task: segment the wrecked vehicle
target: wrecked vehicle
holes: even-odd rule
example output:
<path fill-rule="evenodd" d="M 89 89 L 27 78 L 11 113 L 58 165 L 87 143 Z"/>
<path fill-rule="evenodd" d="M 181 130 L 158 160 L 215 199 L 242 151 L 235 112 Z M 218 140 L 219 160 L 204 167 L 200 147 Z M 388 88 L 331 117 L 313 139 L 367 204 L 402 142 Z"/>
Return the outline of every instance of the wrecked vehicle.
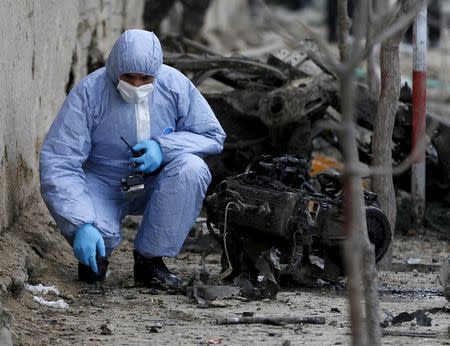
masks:
<path fill-rule="evenodd" d="M 304 41 L 294 52 L 281 51 L 276 55 L 270 55 L 266 63 L 243 57 L 224 57 L 211 54 L 207 49 L 203 51 L 196 45 L 189 48 L 203 54 L 187 53 L 167 55 L 164 62 L 185 72 L 197 86 L 198 85 L 212 79 L 222 84 L 218 92 L 207 91 L 202 93 L 208 101 L 227 134 L 224 153 L 209 161 L 209 165 L 217 182 L 228 176 L 244 171 L 247 166 L 261 154 L 297 154 L 307 157 L 311 154 L 311 138 L 312 124 L 322 119 L 329 105 L 336 103 L 338 85 L 336 79 L 319 61 L 310 58 L 319 54 L 317 47 L 312 41 Z M 192 44 L 189 40 L 183 40 L 183 43 Z M 168 45 L 175 46 L 172 40 Z"/>
<path fill-rule="evenodd" d="M 310 158 L 313 152 L 321 151 L 330 152 L 329 148 L 333 148 L 332 155 L 340 155 L 340 142 L 336 132 L 331 129 L 340 123 L 340 101 L 338 95 L 338 81 L 316 44 L 310 40 L 300 41 L 294 50 L 284 49 L 268 56 L 266 62 L 239 56 L 224 57 L 195 42 L 177 37 L 169 37 L 163 40 L 169 51 L 176 52 L 165 56 L 165 63 L 184 71 L 196 85 L 206 84 L 203 94 L 215 112 L 227 135 L 224 151 L 221 155 L 207 161 L 214 176 L 213 186 L 229 176 L 242 172 L 260 155 L 272 155 L 295 154 Z M 445 125 L 439 125 L 429 139 L 426 152 L 427 182 L 427 199 L 447 197 L 450 204 L 450 157 L 447 144 L 450 139 L 450 131 Z M 378 103 L 363 84 L 358 84 L 356 99 L 356 121 L 359 131 L 357 140 L 360 159 L 363 163 L 371 164 L 371 139 Z M 407 157 L 411 149 L 412 110 L 410 88 L 404 86 L 401 94 L 393 132 L 392 145 L 394 166 Z M 399 176 L 394 177 L 397 188 L 410 191 L 410 171 Z M 329 121 L 333 126 L 322 126 Z M 211 80 L 220 85 L 211 84 L 207 84 Z"/>
<path fill-rule="evenodd" d="M 316 44 L 310 40 L 301 41 L 293 50 L 281 50 L 268 56 L 265 62 L 240 56 L 225 57 L 197 43 L 181 38 L 170 37 L 164 42 L 174 54 L 166 54 L 165 63 L 185 72 L 197 86 L 205 85 L 203 94 L 215 112 L 227 135 L 223 153 L 207 161 L 213 175 L 212 189 L 217 186 L 214 194 L 208 197 L 205 204 L 208 211 L 208 226 L 211 233 L 223 246 L 222 267 L 229 280 L 243 272 L 248 272 L 255 277 L 259 275 L 254 265 L 259 255 L 270 250 L 274 246 L 278 249 L 284 273 L 296 282 L 306 283 L 319 276 L 333 281 L 342 275 L 341 244 L 344 238 L 341 188 L 338 176 L 331 174 L 308 175 L 307 164 L 318 152 L 341 161 L 341 145 L 336 130 L 341 121 L 338 81 Z M 450 192 L 450 156 L 444 154 L 448 148 L 441 145 L 450 132 L 441 125 L 433 134 L 427 147 L 426 160 L 428 174 L 427 197 Z M 358 84 L 356 96 L 355 119 L 359 130 L 357 140 L 360 160 L 368 165 L 371 161 L 371 139 L 378 104 L 363 84 Z M 411 91 L 404 87 L 400 98 L 392 140 L 393 160 L 396 165 L 407 157 L 411 149 Z M 377 262 L 382 258 L 390 243 L 391 233 L 385 214 L 379 207 L 375 193 L 364 191 L 369 238 L 375 246 Z M 395 178 L 396 187 L 409 190 L 409 172 Z M 321 265 L 314 265 L 317 258 Z"/>
<path fill-rule="evenodd" d="M 228 273 L 226 279 L 231 280 L 245 271 L 256 281 L 259 272 L 255 265 L 262 253 L 272 250 L 278 253 L 282 279 L 283 275 L 299 284 L 309 284 L 320 278 L 334 281 L 343 276 L 341 245 L 345 237 L 342 187 L 338 175 L 328 172 L 322 173 L 313 178 L 308 175 L 310 161 L 293 155 L 279 157 L 263 156 L 256 161 L 247 172 L 229 177 L 218 185 L 215 193 L 207 197 L 205 201 L 207 212 L 207 225 L 211 234 L 222 246 L 222 271 Z M 385 214 L 379 207 L 376 194 L 364 190 L 364 197 L 369 240 L 374 244 L 376 261 L 381 261 L 391 242 L 391 232 L 389 223 Z"/>

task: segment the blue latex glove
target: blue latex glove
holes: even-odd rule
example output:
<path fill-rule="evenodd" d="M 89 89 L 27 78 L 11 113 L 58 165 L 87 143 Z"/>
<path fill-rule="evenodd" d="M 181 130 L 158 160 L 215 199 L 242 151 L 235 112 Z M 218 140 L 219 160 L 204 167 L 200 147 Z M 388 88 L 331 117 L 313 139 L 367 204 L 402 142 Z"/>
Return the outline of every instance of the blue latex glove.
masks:
<path fill-rule="evenodd" d="M 106 255 L 104 242 L 103 238 L 97 229 L 93 225 L 89 224 L 85 224 L 78 229 L 75 234 L 73 245 L 73 249 L 75 256 L 82 264 L 90 266 L 94 272 L 98 272 L 96 257 L 97 251 L 100 256 L 105 257 Z"/>
<path fill-rule="evenodd" d="M 145 173 L 150 173 L 156 170 L 160 167 L 163 160 L 162 152 L 160 146 L 158 142 L 154 140 L 146 140 L 136 144 L 133 148 L 134 151 L 138 152 L 140 151 L 144 153 L 138 157 L 131 157 L 129 161 L 139 166 L 135 167 L 135 171 Z"/>

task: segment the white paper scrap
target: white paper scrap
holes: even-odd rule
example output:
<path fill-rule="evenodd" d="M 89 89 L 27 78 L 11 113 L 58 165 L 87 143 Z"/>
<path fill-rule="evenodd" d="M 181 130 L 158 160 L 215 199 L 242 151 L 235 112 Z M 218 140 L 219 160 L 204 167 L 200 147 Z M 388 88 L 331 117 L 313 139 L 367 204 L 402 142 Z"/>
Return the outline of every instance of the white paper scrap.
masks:
<path fill-rule="evenodd" d="M 46 294 L 49 292 L 53 292 L 57 295 L 61 294 L 60 293 L 58 289 L 54 286 L 43 286 L 42 284 L 36 285 L 32 285 L 25 283 L 24 286 L 25 290 L 32 292 L 34 294 Z"/>
<path fill-rule="evenodd" d="M 49 301 L 41 297 L 35 296 L 33 296 L 33 299 L 42 305 L 51 307 L 55 308 L 64 309 L 68 308 L 70 306 L 62 299 L 60 299 L 56 301 Z"/>

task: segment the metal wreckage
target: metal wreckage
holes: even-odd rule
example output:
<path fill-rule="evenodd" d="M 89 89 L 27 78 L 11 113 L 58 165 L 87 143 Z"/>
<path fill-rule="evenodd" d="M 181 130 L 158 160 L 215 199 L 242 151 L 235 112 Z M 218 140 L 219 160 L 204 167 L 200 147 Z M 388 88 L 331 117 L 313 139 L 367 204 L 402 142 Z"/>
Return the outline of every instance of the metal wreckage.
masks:
<path fill-rule="evenodd" d="M 310 40 L 302 41 L 293 51 L 283 50 L 268 56 L 267 62 L 241 57 L 223 57 L 194 42 L 181 38 L 168 37 L 164 42 L 172 53 L 165 56 L 165 63 L 181 70 L 198 86 L 211 80 L 222 87 L 207 87 L 203 93 L 213 109 L 227 134 L 224 153 L 207 161 L 213 174 L 213 189 L 206 199 L 207 225 L 211 235 L 222 247 L 222 278 L 242 282 L 243 276 L 254 284 L 265 278 L 277 286 L 281 283 L 310 284 L 320 278 L 333 281 L 343 277 L 343 267 L 340 250 L 345 234 L 343 223 L 343 199 L 339 168 L 336 160 L 323 155 L 339 156 L 340 144 L 336 133 L 322 122 L 340 122 L 340 104 L 337 79 L 326 65 L 316 44 Z M 369 239 L 375 245 L 376 262 L 383 258 L 391 241 L 391 231 L 386 215 L 379 207 L 376 194 L 365 189 L 364 196 Z M 371 134 L 377 103 L 371 96 L 363 84 L 357 87 L 356 106 L 356 121 L 359 128 L 358 146 L 361 162 L 370 163 Z M 440 193 L 449 189 L 448 162 L 438 159 L 438 151 L 449 151 L 444 145 L 446 128 L 438 127 L 427 149 L 427 169 L 432 173 L 428 193 L 434 189 Z M 393 137 L 393 159 L 398 163 L 407 156 L 410 148 L 411 108 L 411 94 L 406 85 L 402 90 Z M 408 180 L 403 176 L 399 181 Z"/>

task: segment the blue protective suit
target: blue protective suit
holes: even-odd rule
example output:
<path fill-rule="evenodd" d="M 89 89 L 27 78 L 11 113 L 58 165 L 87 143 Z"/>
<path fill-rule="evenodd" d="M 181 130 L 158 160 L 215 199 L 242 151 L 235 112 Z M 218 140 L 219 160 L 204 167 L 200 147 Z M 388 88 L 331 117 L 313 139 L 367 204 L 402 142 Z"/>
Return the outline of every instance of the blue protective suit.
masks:
<path fill-rule="evenodd" d="M 135 249 L 144 256 L 173 256 L 177 255 L 200 210 L 211 175 L 202 157 L 221 152 L 225 135 L 213 112 L 204 98 L 187 77 L 178 71 L 162 63 L 162 50 L 158 39 L 153 33 L 141 30 L 129 30 L 122 34 L 112 49 L 106 66 L 88 75 L 75 86 L 67 97 L 44 141 L 40 157 L 41 192 L 44 200 L 64 236 L 71 242 L 75 231 L 84 224 L 90 223 L 97 227 L 105 240 L 106 249 L 109 254 L 121 241 L 120 221 L 127 214 L 143 214 L 143 219 L 135 239 Z M 120 180 L 129 173 L 129 150 L 119 137 L 123 136 L 133 147 L 137 141 L 135 105 L 124 102 L 117 89 L 118 77 L 125 73 L 140 73 L 156 76 L 155 89 L 148 97 L 150 117 L 150 131 L 147 138 L 156 140 L 160 145 L 163 155 L 163 168 L 159 175 L 145 177 L 145 194 L 132 200 L 126 199 L 120 188 Z"/>

